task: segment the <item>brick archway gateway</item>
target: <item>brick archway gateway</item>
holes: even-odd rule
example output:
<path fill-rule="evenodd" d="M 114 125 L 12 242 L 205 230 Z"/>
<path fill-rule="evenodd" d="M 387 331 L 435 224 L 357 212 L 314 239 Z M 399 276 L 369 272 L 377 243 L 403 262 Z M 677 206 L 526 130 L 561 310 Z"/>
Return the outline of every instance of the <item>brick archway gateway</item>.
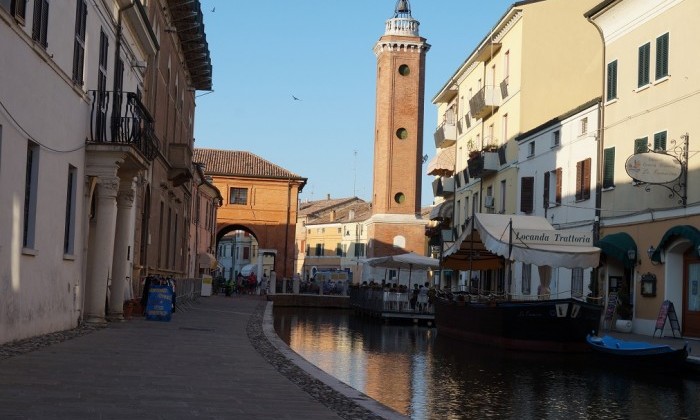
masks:
<path fill-rule="evenodd" d="M 278 277 L 290 277 L 293 272 L 295 234 L 298 206 L 298 196 L 308 180 L 249 152 L 207 149 L 194 149 L 193 161 L 203 165 L 206 176 L 211 177 L 211 183 L 218 188 L 223 197 L 223 202 L 217 211 L 216 230 L 216 240 L 217 244 L 226 233 L 241 230 L 251 233 L 257 240 L 259 249 L 276 250 L 274 269 Z"/>

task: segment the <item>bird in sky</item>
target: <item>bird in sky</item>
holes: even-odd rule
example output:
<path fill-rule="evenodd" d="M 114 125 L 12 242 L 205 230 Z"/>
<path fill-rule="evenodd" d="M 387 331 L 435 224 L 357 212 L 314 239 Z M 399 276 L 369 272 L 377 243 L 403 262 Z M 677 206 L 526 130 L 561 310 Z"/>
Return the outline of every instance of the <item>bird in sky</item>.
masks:
<path fill-rule="evenodd" d="M 301 101 L 302 100 L 296 97 L 297 96 L 292 95 L 293 100 L 297 101 Z"/>
<path fill-rule="evenodd" d="M 211 11 L 213 14 L 215 11 L 215 7 L 213 7 Z"/>

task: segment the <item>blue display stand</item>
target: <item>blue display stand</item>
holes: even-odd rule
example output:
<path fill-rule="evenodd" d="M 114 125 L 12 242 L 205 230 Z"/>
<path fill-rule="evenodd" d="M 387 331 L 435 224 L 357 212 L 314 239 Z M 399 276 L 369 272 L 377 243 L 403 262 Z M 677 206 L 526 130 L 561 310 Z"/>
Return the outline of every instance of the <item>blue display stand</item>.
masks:
<path fill-rule="evenodd" d="M 173 307 L 173 288 L 169 285 L 152 285 L 149 290 L 148 299 L 146 310 L 146 320 L 166 321 L 170 321 Z"/>

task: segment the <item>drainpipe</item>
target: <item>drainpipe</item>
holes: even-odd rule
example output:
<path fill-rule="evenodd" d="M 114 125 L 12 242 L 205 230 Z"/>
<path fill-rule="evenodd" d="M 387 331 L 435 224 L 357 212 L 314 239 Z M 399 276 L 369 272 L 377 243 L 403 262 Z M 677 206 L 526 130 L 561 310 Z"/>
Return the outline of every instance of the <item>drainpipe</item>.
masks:
<path fill-rule="evenodd" d="M 595 214 L 593 226 L 593 236 L 594 244 L 598 242 L 600 238 L 600 220 L 602 208 L 602 192 L 603 170 L 604 144 L 604 114 L 604 108 L 606 88 L 606 47 L 604 35 L 600 27 L 593 22 L 590 16 L 586 17 L 590 24 L 594 26 L 600 35 L 602 47 L 602 67 L 601 88 L 601 99 L 599 103 L 598 114 L 597 147 L 595 202 Z M 595 297 L 602 292 L 598 289 L 598 270 L 596 267 L 593 274 L 591 291 Z"/>
<path fill-rule="evenodd" d="M 288 197 L 286 213 L 286 221 L 285 234 L 284 245 L 283 268 L 283 278 L 285 279 L 287 278 L 288 244 L 289 230 L 290 226 L 291 208 L 291 178 L 288 178 Z"/>

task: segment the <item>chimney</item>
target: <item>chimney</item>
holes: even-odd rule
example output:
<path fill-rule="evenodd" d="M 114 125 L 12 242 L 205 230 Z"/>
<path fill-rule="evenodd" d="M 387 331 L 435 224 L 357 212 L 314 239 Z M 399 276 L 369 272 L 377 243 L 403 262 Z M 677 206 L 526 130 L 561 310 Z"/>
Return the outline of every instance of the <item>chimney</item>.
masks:
<path fill-rule="evenodd" d="M 349 221 L 350 221 L 354 220 L 355 216 L 355 210 L 350 210 L 348 216 Z"/>

